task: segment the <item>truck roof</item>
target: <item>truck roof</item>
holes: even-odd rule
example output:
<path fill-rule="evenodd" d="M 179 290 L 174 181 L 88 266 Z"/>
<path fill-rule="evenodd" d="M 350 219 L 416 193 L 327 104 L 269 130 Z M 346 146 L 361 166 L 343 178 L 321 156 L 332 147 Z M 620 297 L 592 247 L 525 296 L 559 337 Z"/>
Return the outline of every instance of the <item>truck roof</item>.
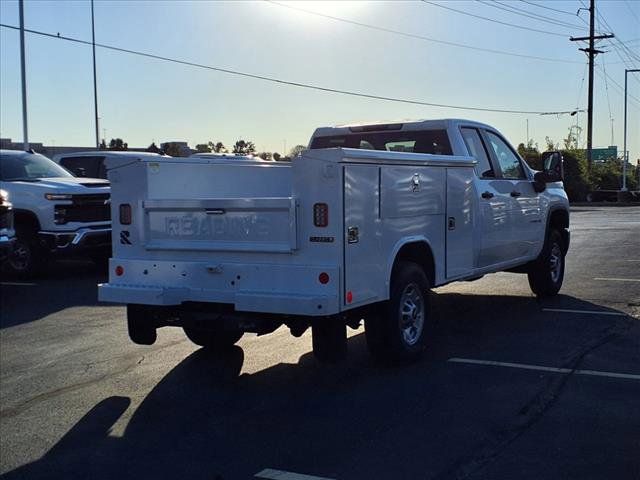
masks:
<path fill-rule="evenodd" d="M 461 124 L 469 126 L 475 126 L 495 130 L 494 128 L 486 124 L 470 120 L 450 118 L 449 119 L 413 120 L 402 120 L 396 121 L 361 123 L 342 125 L 330 127 L 319 127 L 313 133 L 312 138 L 362 132 L 387 131 L 409 131 L 422 130 L 445 129 L 454 128 Z"/>

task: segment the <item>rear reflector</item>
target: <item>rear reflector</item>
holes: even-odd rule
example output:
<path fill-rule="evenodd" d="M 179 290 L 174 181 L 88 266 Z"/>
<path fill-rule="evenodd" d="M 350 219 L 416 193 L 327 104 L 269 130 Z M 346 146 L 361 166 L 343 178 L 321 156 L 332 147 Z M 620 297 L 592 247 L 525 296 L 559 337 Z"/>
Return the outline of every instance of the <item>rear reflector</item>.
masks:
<path fill-rule="evenodd" d="M 328 205 L 325 203 L 316 203 L 313 208 L 314 226 L 319 227 L 328 227 Z"/>
<path fill-rule="evenodd" d="M 132 217 L 132 213 L 130 204 L 120 204 L 119 209 L 119 218 L 120 224 L 125 225 L 130 225 L 131 223 Z"/>
<path fill-rule="evenodd" d="M 330 279 L 329 275 L 325 272 L 321 272 L 323 273 L 320 273 L 318 279 L 321 284 L 323 284 L 323 285 L 328 283 Z"/>
<path fill-rule="evenodd" d="M 124 268 L 122 266 L 118 265 L 117 267 L 116 265 L 115 272 L 116 276 L 122 276 L 124 272 Z"/>

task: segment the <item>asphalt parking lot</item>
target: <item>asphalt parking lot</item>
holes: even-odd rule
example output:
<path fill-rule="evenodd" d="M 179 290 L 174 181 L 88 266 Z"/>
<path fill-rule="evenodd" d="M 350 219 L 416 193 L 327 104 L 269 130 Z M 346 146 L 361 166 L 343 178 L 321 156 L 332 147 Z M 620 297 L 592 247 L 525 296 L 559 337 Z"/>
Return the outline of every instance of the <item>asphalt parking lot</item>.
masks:
<path fill-rule="evenodd" d="M 210 355 L 189 342 L 179 329 L 160 329 L 157 343 L 150 347 L 135 346 L 127 338 L 123 307 L 97 303 L 96 283 L 104 280 L 89 262 L 58 262 L 46 277 L 29 283 L 2 279 L 0 331 L 0 472 L 7 478 L 180 478 L 225 479 L 278 478 L 283 480 L 326 479 L 640 479 L 640 207 L 579 207 L 572 210 L 572 239 L 563 289 L 555 299 L 539 301 L 530 293 L 525 276 L 505 273 L 488 276 L 476 282 L 454 284 L 435 290 L 433 298 L 437 326 L 425 359 L 413 365 L 393 368 L 375 364 L 367 353 L 362 329 L 350 332 L 348 361 L 338 365 L 318 365 L 312 356 L 310 333 L 297 340 L 283 329 L 264 337 L 246 335 L 228 355 Z"/>

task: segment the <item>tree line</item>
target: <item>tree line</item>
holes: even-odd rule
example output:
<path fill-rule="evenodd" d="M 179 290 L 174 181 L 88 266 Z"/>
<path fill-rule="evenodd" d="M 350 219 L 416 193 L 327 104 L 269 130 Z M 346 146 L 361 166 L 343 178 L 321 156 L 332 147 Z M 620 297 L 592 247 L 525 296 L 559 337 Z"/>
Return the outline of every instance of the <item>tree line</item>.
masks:
<path fill-rule="evenodd" d="M 562 145 L 549 137 L 545 137 L 545 151 L 560 150 L 564 159 L 564 171 L 565 175 L 564 186 L 570 201 L 583 201 L 587 198 L 587 194 L 592 191 L 603 190 L 620 190 L 622 182 L 623 158 L 610 158 L 600 162 L 593 162 L 589 170 L 585 149 L 579 149 L 577 139 L 580 129 L 574 126 L 570 128 L 567 137 L 562 140 Z M 527 144 L 519 143 L 517 150 L 521 157 L 535 170 L 543 170 L 541 152 L 537 143 L 528 139 Z M 627 163 L 627 189 L 637 191 L 640 187 L 640 168 L 636 165 Z"/>
<path fill-rule="evenodd" d="M 230 149 L 221 142 L 209 141 L 205 143 L 200 143 L 195 146 L 196 153 L 219 153 L 223 154 L 228 153 L 236 155 L 251 155 L 265 160 L 282 161 L 289 161 L 294 157 L 300 154 L 306 147 L 303 145 L 297 145 L 284 155 L 278 152 L 258 152 L 254 142 L 242 139 L 238 139 Z M 184 149 L 176 142 L 166 142 L 162 150 L 154 142 L 146 148 L 146 152 L 161 153 L 175 157 L 179 157 L 184 156 Z M 120 138 L 112 138 L 108 144 L 103 139 L 100 145 L 100 149 L 120 151 L 124 151 L 128 150 L 128 144 Z"/>

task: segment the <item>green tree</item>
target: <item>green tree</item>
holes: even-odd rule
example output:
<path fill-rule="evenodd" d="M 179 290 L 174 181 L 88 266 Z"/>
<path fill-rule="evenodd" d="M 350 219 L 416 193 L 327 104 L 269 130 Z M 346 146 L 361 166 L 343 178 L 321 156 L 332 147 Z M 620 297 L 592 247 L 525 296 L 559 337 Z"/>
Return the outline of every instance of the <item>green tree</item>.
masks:
<path fill-rule="evenodd" d="M 274 152 L 273 155 L 273 160 L 276 161 L 280 161 L 282 160 L 282 156 L 278 152 Z"/>
<path fill-rule="evenodd" d="M 261 158 L 263 160 L 272 160 L 272 153 L 270 152 L 262 152 L 257 155 L 257 156 Z"/>
<path fill-rule="evenodd" d="M 212 150 L 210 146 L 211 142 L 207 143 L 209 144 L 197 144 L 195 147 L 196 151 L 199 153 L 210 153 Z"/>
<path fill-rule="evenodd" d="M 215 143 L 211 141 L 207 143 L 209 144 L 208 145 L 211 150 L 209 151 L 212 151 L 216 153 L 227 153 L 228 151 L 224 144 L 220 142 Z"/>
<path fill-rule="evenodd" d="M 116 138 L 114 139 L 112 138 L 109 143 L 109 147 L 107 147 L 111 150 L 124 151 L 128 149 L 128 144 L 125 142 L 120 138 Z"/>
<path fill-rule="evenodd" d="M 563 150 L 562 153 L 564 161 L 564 186 L 570 201 L 581 201 L 585 200 L 587 194 L 591 188 L 587 172 L 587 162 L 584 150 Z"/>
<path fill-rule="evenodd" d="M 235 144 L 232 151 L 234 154 L 243 155 L 249 155 L 254 154 L 256 150 L 255 146 L 253 142 L 240 139 Z"/>
<path fill-rule="evenodd" d="M 107 145 L 106 144 L 105 139 L 102 139 L 99 145 L 99 149 L 101 150 L 105 150 L 107 149 Z"/>
<path fill-rule="evenodd" d="M 290 151 L 288 157 L 292 158 L 296 157 L 302 153 L 305 149 L 306 151 L 307 147 L 303 145 L 295 145 Z"/>

